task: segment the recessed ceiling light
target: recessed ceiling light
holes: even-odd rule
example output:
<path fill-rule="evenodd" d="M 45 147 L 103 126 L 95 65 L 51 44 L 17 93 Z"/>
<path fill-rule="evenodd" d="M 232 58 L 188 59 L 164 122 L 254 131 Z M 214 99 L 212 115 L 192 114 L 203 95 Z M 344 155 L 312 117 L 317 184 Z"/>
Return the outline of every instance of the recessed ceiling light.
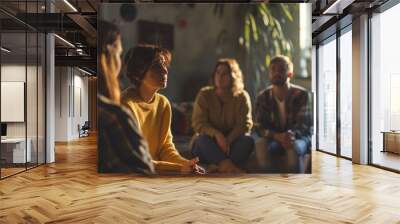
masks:
<path fill-rule="evenodd" d="M 0 47 L 1 51 L 8 53 L 9 53 L 12 51 L 4 47 L 1 47 L 1 49 Z"/>
<path fill-rule="evenodd" d="M 78 67 L 78 71 L 79 70 L 84 73 L 90 76 L 94 75 L 93 74 L 85 70 Z"/>
<path fill-rule="evenodd" d="M 67 4 L 69 8 L 71 8 L 74 12 L 78 12 L 78 10 L 67 0 L 63 0 L 65 4 Z"/>
<path fill-rule="evenodd" d="M 70 42 L 60 36 L 56 34 L 54 34 L 54 36 L 69 46 L 73 48 L 75 48 L 75 45 L 74 45 Z"/>
<path fill-rule="evenodd" d="M 337 0 L 333 2 L 328 8 L 324 10 L 322 14 L 342 14 L 344 9 L 354 2 L 356 0 Z"/>

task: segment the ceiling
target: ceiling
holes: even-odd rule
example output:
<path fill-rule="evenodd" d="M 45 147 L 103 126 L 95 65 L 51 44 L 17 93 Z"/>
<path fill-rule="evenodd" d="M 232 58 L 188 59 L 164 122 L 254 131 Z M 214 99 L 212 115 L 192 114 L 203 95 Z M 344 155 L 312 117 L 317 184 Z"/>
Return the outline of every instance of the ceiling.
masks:
<path fill-rule="evenodd" d="M 55 32 L 60 38 L 55 38 L 56 65 L 72 65 L 84 67 L 89 69 L 95 71 L 97 66 L 96 39 L 97 15 L 97 3 L 136 3 L 132 0 L 51 0 L 52 13 L 47 13 L 50 11 L 49 6 L 46 10 L 45 0 L 28 2 L 25 0 L 1 0 L 0 5 L 0 21 L 3 33 L 9 33 L 4 37 L 8 43 L 9 48 L 13 48 L 13 54 L 20 55 L 25 55 L 25 37 L 20 32 L 25 30 L 26 27 L 32 27 L 32 29 L 41 32 Z M 178 2 L 181 0 L 154 0 L 154 2 Z M 306 0 L 288 0 L 293 3 L 304 2 L 310 2 Z M 270 0 L 269 3 L 282 2 L 289 2 L 280 0 Z M 28 52 L 35 50 L 33 45 L 29 45 Z M 210 0 L 195 0 L 192 2 L 210 2 Z M 61 39 L 66 40 L 77 47 L 73 47 Z M 139 0 L 138 2 L 152 2 L 148 0 Z M 236 2 L 249 2 L 244 0 L 239 0 Z M 214 0 L 218 3 L 222 0 Z M 187 2 L 187 0 L 182 0 L 182 2 Z M 263 2 L 261 1 L 251 1 L 254 2 Z M 229 0 L 230 3 L 235 0 Z"/>
<path fill-rule="evenodd" d="M 14 0 L 1 0 L 0 5 L 0 23 L 2 32 L 10 34 L 5 35 L 3 43 L 8 42 L 10 47 L 17 49 L 23 49 L 18 46 L 25 46 L 25 40 L 19 33 L 27 28 L 41 32 L 53 32 L 74 45 L 74 47 L 59 38 L 56 38 L 56 63 L 59 65 L 69 65 L 74 62 L 79 67 L 79 62 L 92 70 L 96 70 L 96 60 L 97 56 L 96 49 L 97 3 L 134 3 L 135 0 L 51 0 L 52 13 L 48 13 L 49 7 L 46 11 L 45 0 L 36 1 Z M 313 26 L 312 33 L 314 42 L 334 31 L 333 26 L 346 18 L 351 22 L 351 17 L 363 12 L 376 8 L 388 0 L 277 0 L 269 0 L 270 3 L 284 2 L 296 3 L 303 2 L 312 3 L 313 14 L 312 19 Z M 154 0 L 154 2 L 178 2 L 181 0 Z M 195 0 L 192 2 L 210 2 L 210 0 Z M 28 52 L 31 52 L 30 48 L 35 46 L 29 43 Z M 136 2 L 152 2 L 148 0 L 140 0 Z M 242 0 L 237 0 L 237 2 L 249 2 Z M 264 2 L 259 0 L 250 2 Z M 187 2 L 187 0 L 182 0 L 182 2 Z M 226 0 L 230 2 L 235 0 Z M 222 0 L 214 0 L 220 2 Z"/>
<path fill-rule="evenodd" d="M 312 3 L 313 4 L 312 29 L 313 43 L 315 44 L 326 38 L 336 32 L 337 29 L 341 29 L 350 24 L 351 24 L 353 18 L 363 13 L 375 10 L 377 8 L 389 0 L 313 0 Z"/>
<path fill-rule="evenodd" d="M 33 35 L 24 35 L 28 27 L 28 32 L 55 32 L 60 38 L 56 37 L 55 41 L 56 65 L 61 64 L 78 66 L 86 68 L 92 71 L 96 71 L 96 60 L 97 56 L 96 49 L 97 0 L 51 0 L 51 5 L 46 8 L 45 1 L 0 0 L 0 22 L 2 33 L 2 46 L 12 50 L 6 56 L 14 61 L 23 60 L 27 54 L 29 59 L 35 55 L 37 48 L 35 44 L 29 42 L 37 42 L 32 40 Z M 48 13 L 52 7 L 52 13 Z M 6 53 L 2 51 L 2 56 Z M 28 44 L 25 43 L 27 38 Z M 81 62 L 82 66 L 77 62 Z M 71 64 L 73 62 L 77 64 Z"/>

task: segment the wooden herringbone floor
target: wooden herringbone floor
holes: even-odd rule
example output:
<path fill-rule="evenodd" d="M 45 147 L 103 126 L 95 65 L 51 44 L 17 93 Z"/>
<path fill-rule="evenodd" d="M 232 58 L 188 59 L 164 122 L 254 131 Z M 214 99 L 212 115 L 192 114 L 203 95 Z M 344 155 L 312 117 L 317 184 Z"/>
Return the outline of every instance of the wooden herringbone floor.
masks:
<path fill-rule="evenodd" d="M 238 177 L 170 177 L 156 178 L 136 177 L 132 175 L 100 175 L 96 173 L 96 139 L 92 137 L 80 141 L 57 145 L 57 163 L 40 167 L 10 178 L 0 181 L 0 223 L 184 223 L 374 223 L 400 223 L 400 175 L 367 166 L 352 165 L 351 162 L 318 152 L 313 152 L 313 175 L 245 175 Z"/>

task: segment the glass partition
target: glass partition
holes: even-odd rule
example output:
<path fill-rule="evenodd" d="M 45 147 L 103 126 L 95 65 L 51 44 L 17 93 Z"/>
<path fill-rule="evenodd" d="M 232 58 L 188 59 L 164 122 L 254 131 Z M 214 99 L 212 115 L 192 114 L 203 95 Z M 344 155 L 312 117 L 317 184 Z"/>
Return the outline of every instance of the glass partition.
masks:
<path fill-rule="evenodd" d="M 45 50 L 45 35 L 35 28 L 19 20 L 26 15 L 24 12 L 33 13 L 38 13 L 43 11 L 44 1 L 39 1 L 29 2 L 25 1 L 13 2 L 5 2 L 1 1 L 0 7 L 11 8 L 18 8 L 18 14 L 0 12 L 0 20 L 8 22 L 0 22 L 0 37 L 1 55 L 0 59 L 1 103 L 0 107 L 1 115 L 1 133 L 2 135 L 0 147 L 0 178 L 4 178 L 36 166 L 45 162 L 45 70 L 44 68 L 46 55 Z"/>
<path fill-rule="evenodd" d="M 4 31 L 1 35 L 2 56 L 1 57 L 1 104 L 0 108 L 1 112 L 1 119 L 3 130 L 1 144 L 2 170 L 2 178 L 26 170 L 26 162 L 30 162 L 31 154 L 29 141 L 27 145 L 26 105 L 27 75 L 27 50 L 26 46 L 27 36 L 25 32 L 14 32 L 4 33 Z"/>
<path fill-rule="evenodd" d="M 336 70 L 336 37 L 334 36 L 325 43 L 319 45 L 318 52 L 318 103 L 318 146 L 320 150 L 336 154 L 336 135 L 336 113 L 336 79 L 337 75 Z"/>
<path fill-rule="evenodd" d="M 340 151 L 341 155 L 348 158 L 352 158 L 352 38 L 351 25 L 340 37 Z"/>

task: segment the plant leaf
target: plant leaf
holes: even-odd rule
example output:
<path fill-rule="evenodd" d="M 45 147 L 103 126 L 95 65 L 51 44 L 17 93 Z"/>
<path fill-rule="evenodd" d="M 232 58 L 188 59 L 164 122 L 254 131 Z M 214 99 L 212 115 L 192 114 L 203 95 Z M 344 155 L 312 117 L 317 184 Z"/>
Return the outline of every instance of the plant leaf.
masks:
<path fill-rule="evenodd" d="M 253 39 L 255 40 L 256 43 L 258 40 L 258 36 L 257 25 L 253 15 L 251 14 L 249 15 L 251 27 L 253 32 L 252 31 L 253 35 Z"/>
<path fill-rule="evenodd" d="M 281 7 L 283 12 L 289 20 L 290 21 L 291 21 L 292 23 L 293 19 L 292 15 L 287 4 L 283 3 L 280 4 Z"/>
<path fill-rule="evenodd" d="M 244 26 L 244 40 L 245 46 L 247 51 L 249 51 L 250 45 L 250 22 L 248 17 L 246 15 Z"/>

